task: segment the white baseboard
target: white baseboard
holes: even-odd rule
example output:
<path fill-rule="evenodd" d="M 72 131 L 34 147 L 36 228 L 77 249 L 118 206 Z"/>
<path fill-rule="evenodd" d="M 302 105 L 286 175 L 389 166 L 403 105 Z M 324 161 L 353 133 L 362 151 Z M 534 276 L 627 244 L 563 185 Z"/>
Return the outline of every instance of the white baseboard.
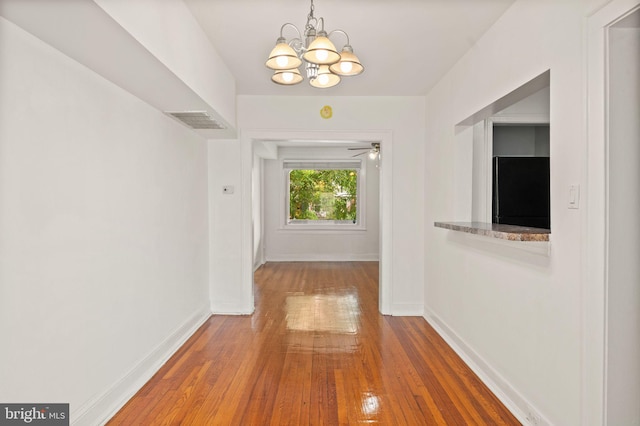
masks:
<path fill-rule="evenodd" d="M 71 424 L 75 426 L 91 426 L 104 424 L 123 407 L 125 403 L 139 391 L 142 387 L 195 332 L 211 315 L 210 311 L 208 306 L 203 306 L 162 342 L 145 358 L 135 366 L 124 376 L 103 393 L 93 398 L 71 413 Z"/>
<path fill-rule="evenodd" d="M 251 315 L 254 311 L 254 306 L 248 306 L 236 303 L 226 303 L 212 302 L 211 306 L 211 310 L 212 314 L 217 315 Z"/>
<path fill-rule="evenodd" d="M 421 304 L 392 304 L 391 309 L 391 315 L 394 316 L 420 316 L 420 317 L 424 316 L 424 306 Z"/>
<path fill-rule="evenodd" d="M 266 256 L 266 261 L 269 262 L 330 262 L 353 261 L 379 261 L 379 253 L 365 254 L 337 254 L 329 253 L 325 254 L 303 253 L 297 253 L 295 254 L 271 254 Z"/>
<path fill-rule="evenodd" d="M 258 269 L 266 263 L 264 260 L 261 260 L 261 261 L 254 263 L 253 270 L 253 272 L 257 271 Z"/>
<path fill-rule="evenodd" d="M 438 333 L 446 342 L 483 382 L 523 425 L 538 426 L 549 426 L 551 423 L 528 401 L 502 376 L 495 370 L 441 319 L 427 308 L 425 308 L 424 318 Z"/>

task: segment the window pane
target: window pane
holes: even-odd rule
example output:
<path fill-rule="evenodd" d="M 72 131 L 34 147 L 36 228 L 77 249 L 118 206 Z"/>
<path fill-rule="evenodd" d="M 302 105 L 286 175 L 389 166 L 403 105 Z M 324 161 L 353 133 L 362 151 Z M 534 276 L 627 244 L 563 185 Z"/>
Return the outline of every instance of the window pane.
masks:
<path fill-rule="evenodd" d="M 289 222 L 302 221 L 341 221 L 352 224 L 357 222 L 357 187 L 358 171 L 354 169 L 310 170 L 297 169 L 290 171 L 289 180 L 290 184 L 289 189 Z"/>

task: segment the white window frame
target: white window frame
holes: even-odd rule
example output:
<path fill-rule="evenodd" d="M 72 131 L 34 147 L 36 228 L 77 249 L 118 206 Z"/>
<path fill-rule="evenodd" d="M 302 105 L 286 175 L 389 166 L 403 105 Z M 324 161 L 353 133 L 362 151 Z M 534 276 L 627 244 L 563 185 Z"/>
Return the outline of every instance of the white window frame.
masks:
<path fill-rule="evenodd" d="M 283 175 L 281 194 L 281 203 L 282 208 L 280 216 L 280 229 L 288 231 L 310 231 L 327 232 L 362 231 L 366 231 L 366 165 L 359 159 L 345 160 L 341 159 L 301 160 L 293 159 L 281 159 L 280 164 Z M 322 170 L 324 169 L 354 169 L 358 172 L 356 198 L 357 202 L 356 219 L 356 223 L 337 223 L 333 221 L 297 221 L 293 223 L 289 221 L 290 201 L 289 195 L 290 181 L 290 174 L 291 170 Z"/>

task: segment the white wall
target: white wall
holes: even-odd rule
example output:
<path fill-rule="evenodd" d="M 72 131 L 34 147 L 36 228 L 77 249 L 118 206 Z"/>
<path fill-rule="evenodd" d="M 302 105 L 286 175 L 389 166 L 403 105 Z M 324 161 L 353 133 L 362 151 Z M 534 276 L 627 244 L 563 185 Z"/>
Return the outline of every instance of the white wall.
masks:
<path fill-rule="evenodd" d="M 635 19 L 635 25 L 612 27 L 609 33 L 609 149 L 608 186 L 609 194 L 608 275 L 607 362 L 607 420 L 609 425 L 640 425 L 640 263 L 640 225 L 638 221 L 640 214 L 640 76 L 640 10 L 626 20 Z"/>
<path fill-rule="evenodd" d="M 70 402 L 72 420 L 78 424 L 99 422 L 144 382 L 208 314 L 206 147 L 205 141 L 151 107 L 0 17 L 0 334 L 3 342 L 0 354 L 0 399 L 4 402 Z"/>
<path fill-rule="evenodd" d="M 425 315 L 460 351 L 524 421 L 567 425 L 581 424 L 582 294 L 582 210 L 567 209 L 569 185 L 584 184 L 583 164 L 586 158 L 584 110 L 586 97 L 584 90 L 583 24 L 586 13 L 585 3 L 577 0 L 559 2 L 522 0 L 515 3 L 427 96 L 427 129 L 425 165 Z M 433 221 L 446 221 L 458 216 L 455 181 L 457 155 L 468 155 L 456 145 L 454 126 L 548 69 L 551 76 L 550 93 L 551 221 L 554 225 L 549 256 L 544 256 L 485 238 L 474 237 L 433 227 Z"/>
<path fill-rule="evenodd" d="M 281 160 L 265 160 L 265 194 L 265 241 L 267 261 L 318 261 L 379 260 L 379 172 L 375 161 L 370 160 L 364 154 L 362 164 L 365 175 L 365 196 L 360 199 L 365 200 L 365 218 L 366 230 L 341 231 L 319 231 L 287 230 L 283 229 L 285 211 L 283 202 L 284 178 Z M 345 148 L 280 148 L 279 158 L 300 159 L 317 159 L 321 158 L 340 159 L 352 159 L 353 151 L 349 151 Z"/>
<path fill-rule="evenodd" d="M 541 122 L 548 120 L 550 112 L 549 108 L 550 96 L 550 90 L 548 86 L 519 101 L 497 112 L 492 116 L 497 117 L 507 117 L 512 118 L 514 122 L 536 119 Z"/>
<path fill-rule="evenodd" d="M 214 313 L 224 313 L 235 314 L 252 312 L 250 296 L 240 284 L 242 280 L 242 269 L 238 266 L 241 262 L 243 243 L 243 225 L 241 213 L 242 205 L 242 173 L 240 143 L 236 140 L 210 140 L 208 153 L 209 165 L 209 188 L 208 192 L 209 202 L 210 228 L 210 282 L 211 308 Z M 233 186 L 233 193 L 223 193 L 223 186 Z M 251 164 L 247 164 L 249 171 L 251 171 Z M 252 229 L 244 230 L 251 233 Z"/>
<path fill-rule="evenodd" d="M 549 154 L 549 138 L 548 127 L 538 126 L 494 126 L 493 131 L 493 156 L 510 156 L 547 157 Z"/>
<path fill-rule="evenodd" d="M 387 206 L 393 210 L 391 265 L 391 275 L 390 304 L 394 314 L 422 314 L 423 285 L 423 210 L 422 187 L 424 180 L 424 166 L 422 161 L 424 150 L 424 99 L 420 97 L 324 97 L 319 95 L 313 97 L 271 96 L 238 96 L 238 127 L 244 132 L 263 130 L 307 132 L 312 139 L 314 132 L 379 131 L 391 131 L 393 148 L 393 173 L 392 180 L 393 206 Z M 325 104 L 333 107 L 333 117 L 328 120 L 321 118 L 320 111 Z"/>

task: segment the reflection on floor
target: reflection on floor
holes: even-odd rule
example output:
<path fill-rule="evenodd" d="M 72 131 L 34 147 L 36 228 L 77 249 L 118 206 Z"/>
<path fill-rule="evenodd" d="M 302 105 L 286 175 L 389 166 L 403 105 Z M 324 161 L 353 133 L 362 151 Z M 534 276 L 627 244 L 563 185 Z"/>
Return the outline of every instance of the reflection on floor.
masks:
<path fill-rule="evenodd" d="M 518 422 L 421 317 L 389 317 L 378 314 L 378 264 L 374 262 L 356 262 L 316 263 L 299 262 L 295 263 L 268 263 L 255 273 L 256 310 L 252 316 L 212 316 L 137 395 L 113 418 L 110 424 L 249 425 L 336 425 L 370 423 L 389 425 L 514 425 Z"/>
<path fill-rule="evenodd" d="M 352 294 L 339 295 L 331 294 L 316 294 L 312 295 L 291 295 L 286 297 L 285 312 L 287 328 L 292 331 L 312 331 L 351 334 L 356 333 L 358 326 L 358 320 L 360 312 L 357 297 Z"/>

